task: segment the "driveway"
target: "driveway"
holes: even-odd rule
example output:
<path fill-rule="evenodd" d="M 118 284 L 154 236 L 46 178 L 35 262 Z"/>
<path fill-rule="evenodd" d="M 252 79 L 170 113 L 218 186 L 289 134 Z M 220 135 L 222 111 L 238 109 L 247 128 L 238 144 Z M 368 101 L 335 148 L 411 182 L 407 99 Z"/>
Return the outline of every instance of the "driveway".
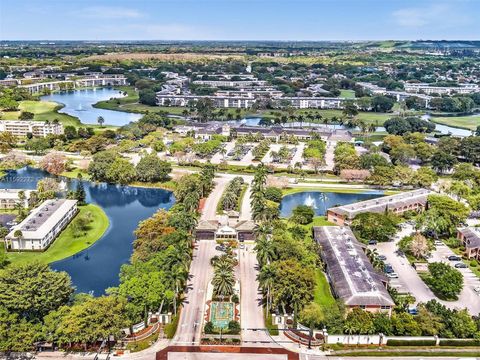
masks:
<path fill-rule="evenodd" d="M 220 200 L 229 181 L 231 180 L 230 177 L 216 177 L 214 180 L 215 184 L 214 188 L 206 200 L 202 211 L 201 218 L 203 220 L 215 220 L 217 217 L 216 213 L 217 205 Z"/>

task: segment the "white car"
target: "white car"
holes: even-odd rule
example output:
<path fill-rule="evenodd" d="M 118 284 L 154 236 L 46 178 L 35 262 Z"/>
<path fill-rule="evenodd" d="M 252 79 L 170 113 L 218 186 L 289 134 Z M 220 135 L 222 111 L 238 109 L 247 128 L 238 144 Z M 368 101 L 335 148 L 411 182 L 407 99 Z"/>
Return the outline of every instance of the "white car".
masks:
<path fill-rule="evenodd" d="M 474 289 L 475 292 L 480 295 L 480 286 L 476 286 Z"/>
<path fill-rule="evenodd" d="M 391 273 L 387 273 L 386 276 L 391 279 L 397 279 L 399 277 L 397 273 L 393 272 Z"/>

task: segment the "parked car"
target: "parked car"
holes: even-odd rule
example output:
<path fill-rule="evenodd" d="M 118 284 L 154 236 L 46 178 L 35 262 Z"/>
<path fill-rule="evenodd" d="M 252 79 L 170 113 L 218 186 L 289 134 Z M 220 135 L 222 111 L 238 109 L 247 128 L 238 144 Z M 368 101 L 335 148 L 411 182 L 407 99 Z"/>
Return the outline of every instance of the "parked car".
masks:
<path fill-rule="evenodd" d="M 466 268 L 468 267 L 465 263 L 461 262 L 457 263 L 453 266 L 456 268 Z"/>
<path fill-rule="evenodd" d="M 391 273 L 395 272 L 394 271 L 391 265 L 387 264 L 384 267 L 384 272 L 388 274 Z"/>
<path fill-rule="evenodd" d="M 397 273 L 393 272 L 389 273 L 387 273 L 386 276 L 391 279 L 397 279 L 399 277 Z"/>
<path fill-rule="evenodd" d="M 417 315 L 418 313 L 418 311 L 416 307 L 411 307 L 408 309 L 408 313 L 412 315 Z"/>
<path fill-rule="evenodd" d="M 456 255 L 450 255 L 449 257 L 448 255 L 448 260 L 453 261 L 461 261 L 461 257 Z"/>
<path fill-rule="evenodd" d="M 385 261 L 387 259 L 386 256 L 382 255 L 378 255 L 377 258 L 378 260 Z"/>
<path fill-rule="evenodd" d="M 370 240 L 369 242 L 368 240 L 368 245 L 377 245 L 377 241 L 375 240 Z"/>
<path fill-rule="evenodd" d="M 475 292 L 480 295 L 480 286 L 476 286 L 474 289 Z"/>
<path fill-rule="evenodd" d="M 244 243 L 240 243 L 240 249 L 244 249 L 245 248 L 245 244 Z"/>
<path fill-rule="evenodd" d="M 439 240 L 435 240 L 434 243 L 436 246 L 440 246 L 444 244 L 443 242 Z"/>

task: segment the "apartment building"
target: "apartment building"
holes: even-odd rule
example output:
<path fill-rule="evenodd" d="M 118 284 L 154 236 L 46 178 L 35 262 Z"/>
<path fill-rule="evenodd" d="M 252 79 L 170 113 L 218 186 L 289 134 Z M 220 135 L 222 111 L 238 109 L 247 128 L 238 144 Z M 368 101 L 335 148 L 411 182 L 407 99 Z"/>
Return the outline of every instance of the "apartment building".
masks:
<path fill-rule="evenodd" d="M 12 120 L 8 120 L 4 121 L 0 121 L 0 132 L 8 132 L 15 136 L 22 137 L 27 136 L 28 133 L 30 133 L 35 137 L 45 137 L 51 134 L 56 135 L 60 135 L 64 133 L 63 125 L 61 123 L 53 122 L 32 121 Z"/>
<path fill-rule="evenodd" d="M 78 212 L 76 200 L 62 199 L 54 199 L 45 201 L 35 209 L 19 224 L 14 226 L 5 238 L 5 245 L 7 250 L 28 251 L 43 251 L 52 243 Z M 17 231 L 21 231 L 21 236 L 18 236 Z"/>
<path fill-rule="evenodd" d="M 241 88 L 253 86 L 266 86 L 267 82 L 263 80 L 251 79 L 249 80 L 240 80 L 236 81 L 228 80 L 197 80 L 193 81 L 193 84 L 200 85 L 215 87 L 222 87 Z"/>
<path fill-rule="evenodd" d="M 346 205 L 330 208 L 327 211 L 327 220 L 338 225 L 350 225 L 353 219 L 359 214 L 368 212 L 383 213 L 387 211 L 400 215 L 407 211 L 422 211 L 425 209 L 427 202 L 427 197 L 432 192 L 424 188 L 411 191 L 405 192 L 389 196 L 368 200 Z"/>
<path fill-rule="evenodd" d="M 0 209 L 14 209 L 19 203 L 24 208 L 28 207 L 28 200 L 30 197 L 31 190 L 15 189 L 0 189 Z M 25 194 L 24 195 L 24 200 L 21 199 L 21 193 Z"/>
<path fill-rule="evenodd" d="M 325 265 L 325 269 L 333 294 L 338 298 L 342 300 L 349 312 L 356 307 L 372 313 L 385 313 L 391 316 L 392 310 L 395 305 L 386 288 L 387 281 L 382 275 L 376 272 L 365 254 L 361 243 L 357 240 L 349 227 L 343 226 L 325 226 L 321 227 L 314 227 L 314 239 L 320 246 L 320 255 Z"/>
<path fill-rule="evenodd" d="M 424 93 L 429 95 L 434 94 L 444 95 L 461 94 L 469 94 L 477 92 L 480 92 L 480 86 L 476 84 L 458 84 L 458 86 L 445 87 L 432 85 L 427 83 L 405 83 L 404 86 L 405 91 L 415 93 Z"/>
<path fill-rule="evenodd" d="M 465 227 L 457 229 L 457 238 L 465 248 L 465 253 L 468 259 L 473 259 L 480 260 L 480 228 L 476 227 Z"/>

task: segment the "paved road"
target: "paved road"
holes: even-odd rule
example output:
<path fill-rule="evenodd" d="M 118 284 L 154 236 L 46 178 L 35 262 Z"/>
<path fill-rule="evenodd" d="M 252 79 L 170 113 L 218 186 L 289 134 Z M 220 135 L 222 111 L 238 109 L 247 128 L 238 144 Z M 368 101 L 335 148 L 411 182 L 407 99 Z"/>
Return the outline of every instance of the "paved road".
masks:
<path fill-rule="evenodd" d="M 205 306 L 207 286 L 213 275 L 213 270 L 210 264 L 210 259 L 219 253 L 215 249 L 216 243 L 213 241 L 200 241 L 194 250 L 192 262 L 190 268 L 185 301 L 182 308 L 175 338 L 173 340 L 173 344 L 178 345 L 190 345 L 199 344 L 201 331 L 203 324 L 203 318 Z"/>
<path fill-rule="evenodd" d="M 325 156 L 325 166 L 322 167 L 322 170 L 333 170 L 334 166 L 334 152 L 337 142 L 335 141 L 327 141 L 327 144 Z"/>
<path fill-rule="evenodd" d="M 249 220 L 252 218 L 251 197 L 251 178 L 245 178 L 244 176 L 244 180 L 247 184 L 248 182 L 248 187 L 245 192 L 244 196 L 242 200 L 240 211 L 240 219 L 243 220 Z"/>
<path fill-rule="evenodd" d="M 244 330 L 251 328 L 265 328 L 262 305 L 262 295 L 259 289 L 258 283 L 256 279 L 258 272 L 258 265 L 255 251 L 253 251 L 254 244 L 246 244 L 245 249 L 240 250 L 240 273 L 241 295 L 241 318 L 242 340 L 245 346 L 268 346 L 275 346 L 272 341 L 271 337 L 264 331 L 260 331 Z"/>
<path fill-rule="evenodd" d="M 304 142 L 300 142 L 296 147 L 296 151 L 290 163 L 291 166 L 293 167 L 297 162 L 299 163 L 303 163 L 303 152 L 305 147 L 305 143 Z"/>
<path fill-rule="evenodd" d="M 217 217 L 216 213 L 217 205 L 220 200 L 225 189 L 228 183 L 233 177 L 227 176 L 220 177 L 216 177 L 214 181 L 216 185 L 206 200 L 203 209 L 201 216 L 201 220 L 215 220 Z"/>

